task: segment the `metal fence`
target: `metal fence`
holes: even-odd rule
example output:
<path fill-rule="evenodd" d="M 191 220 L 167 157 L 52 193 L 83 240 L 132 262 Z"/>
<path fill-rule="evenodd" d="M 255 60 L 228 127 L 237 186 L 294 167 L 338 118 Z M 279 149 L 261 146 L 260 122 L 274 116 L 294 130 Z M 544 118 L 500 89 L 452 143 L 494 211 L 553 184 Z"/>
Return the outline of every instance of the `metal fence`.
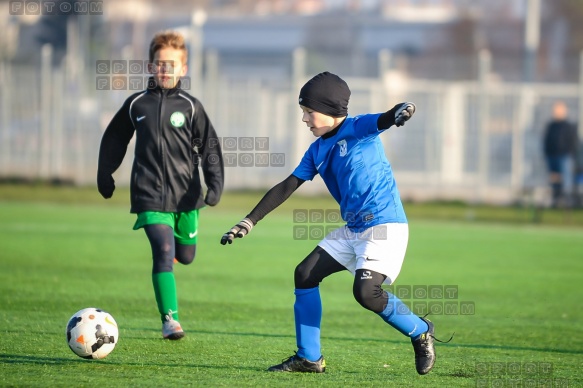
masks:
<path fill-rule="evenodd" d="M 383 70 L 378 78 L 345 78 L 352 91 L 350 115 L 384 111 L 401 101 L 414 101 L 418 109 L 415 117 L 403 128 L 393 128 L 381 136 L 404 198 L 419 199 L 458 199 L 477 202 L 506 203 L 534 193 L 540 201 L 544 195 L 546 176 L 541 143 L 544 125 L 550 118 L 552 102 L 560 98 L 569 105 L 571 118 L 575 119 L 580 115 L 581 87 L 577 84 L 510 84 L 497 81 L 490 72 L 486 57 L 477 81 L 452 82 L 409 79 L 389 69 Z M 73 75 L 65 66 L 51 67 L 51 50 L 46 46 L 43 50 L 43 64 L 40 68 L 16 66 L 0 62 L 0 176 L 68 180 L 80 185 L 94 184 L 100 139 L 110 119 L 132 90 L 98 90 L 95 70 Z M 226 189 L 265 189 L 285 178 L 295 167 L 314 138 L 302 122 L 297 100 L 299 89 L 310 76 L 303 73 L 305 54 L 299 49 L 290 65 L 292 73 L 276 82 L 252 76 L 218 74 L 217 56 L 207 52 L 203 82 L 192 86 L 191 93 L 200 98 L 228 152 L 234 157 L 226 169 Z M 120 185 L 128 184 L 133 152 L 133 140 L 123 164 L 114 177 Z M 256 149 L 240 146 L 241 139 L 254 140 L 268 140 L 268 145 Z M 326 191 L 320 179 L 301 188 L 307 192 Z M 274 159 L 265 167 L 265 152 Z"/>

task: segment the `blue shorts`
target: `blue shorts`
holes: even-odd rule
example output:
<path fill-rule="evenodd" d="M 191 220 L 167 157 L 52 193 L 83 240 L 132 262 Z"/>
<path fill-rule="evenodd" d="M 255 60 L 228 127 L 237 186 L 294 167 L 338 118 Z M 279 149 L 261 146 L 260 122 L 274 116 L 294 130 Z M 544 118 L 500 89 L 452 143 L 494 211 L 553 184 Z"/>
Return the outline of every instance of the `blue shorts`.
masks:
<path fill-rule="evenodd" d="M 564 172 L 564 164 L 566 160 L 567 157 L 563 156 L 548 156 L 547 159 L 547 164 L 548 170 L 552 173 L 559 173 L 559 174 Z"/>

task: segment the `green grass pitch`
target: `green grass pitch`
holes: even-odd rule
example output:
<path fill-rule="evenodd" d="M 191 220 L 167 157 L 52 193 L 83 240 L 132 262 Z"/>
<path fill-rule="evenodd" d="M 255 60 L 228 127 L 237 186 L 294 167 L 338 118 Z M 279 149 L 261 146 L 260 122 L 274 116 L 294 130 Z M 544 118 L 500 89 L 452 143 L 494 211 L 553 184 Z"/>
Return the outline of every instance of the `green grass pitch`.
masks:
<path fill-rule="evenodd" d="M 191 266 L 176 266 L 181 322 L 187 334 L 183 341 L 163 341 L 151 283 L 151 254 L 144 231 L 131 231 L 135 216 L 128 214 L 127 191 L 116 192 L 117 202 L 100 200 L 82 191 L 63 202 L 0 200 L 0 386 L 259 386 L 272 387 L 485 386 L 510 386 L 513 382 L 583 386 L 583 317 L 581 284 L 583 279 L 583 229 L 576 227 L 483 222 L 432 220 L 411 216 L 409 250 L 396 286 L 457 286 L 458 294 L 452 301 L 475 307 L 452 314 L 431 314 L 438 338 L 446 339 L 455 331 L 451 344 L 436 344 L 437 360 L 434 370 L 424 377 L 415 374 L 413 350 L 409 340 L 353 301 L 351 275 L 343 272 L 329 277 L 320 285 L 323 301 L 322 344 L 328 371 L 323 375 L 267 373 L 266 368 L 288 356 L 296 349 L 293 320 L 293 270 L 318 240 L 293 240 L 293 209 L 335 208 L 329 200 L 293 198 L 266 218 L 245 238 L 228 247 L 219 245 L 220 236 L 251 209 L 261 195 L 227 196 L 218 207 L 202 210 L 197 257 Z M 81 360 L 69 350 L 65 340 L 65 326 L 70 315 L 84 307 L 99 307 L 111 313 L 118 322 L 121 338 L 115 350 L 102 361 Z M 410 302 L 443 302 L 447 300 L 411 297 Z"/>

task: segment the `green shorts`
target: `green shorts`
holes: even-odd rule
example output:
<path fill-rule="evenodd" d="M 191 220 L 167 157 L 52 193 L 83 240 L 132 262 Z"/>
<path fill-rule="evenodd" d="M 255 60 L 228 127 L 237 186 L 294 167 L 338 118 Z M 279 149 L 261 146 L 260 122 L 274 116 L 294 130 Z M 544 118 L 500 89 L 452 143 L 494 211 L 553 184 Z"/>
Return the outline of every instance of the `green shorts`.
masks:
<path fill-rule="evenodd" d="M 181 244 L 188 245 L 193 245 L 197 243 L 198 227 L 199 209 L 186 212 L 165 212 L 149 211 L 138 213 L 136 222 L 133 228 L 135 231 L 147 225 L 156 224 L 164 224 L 173 228 L 176 241 Z"/>

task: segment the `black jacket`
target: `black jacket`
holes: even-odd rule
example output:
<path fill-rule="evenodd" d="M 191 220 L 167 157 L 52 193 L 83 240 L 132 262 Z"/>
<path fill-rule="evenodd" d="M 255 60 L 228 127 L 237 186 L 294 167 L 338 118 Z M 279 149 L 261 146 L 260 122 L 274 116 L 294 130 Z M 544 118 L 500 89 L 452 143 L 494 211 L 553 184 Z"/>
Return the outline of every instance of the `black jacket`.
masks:
<path fill-rule="evenodd" d="M 568 121 L 564 120 L 553 120 L 547 125 L 544 136 L 544 153 L 546 157 L 561 156 L 571 156 L 576 157 L 578 149 L 578 135 L 576 126 Z"/>
<path fill-rule="evenodd" d="M 207 204 L 214 205 L 218 202 L 222 193 L 224 181 L 224 166 L 218 137 L 201 103 L 197 99 L 180 89 L 180 82 L 176 88 L 163 90 L 157 87 L 136 93 L 128 98 L 109 124 L 102 138 L 99 154 L 98 176 L 110 176 L 121 164 L 126 152 L 128 144 L 136 131 L 135 153 L 131 176 L 131 213 L 147 211 L 182 212 L 200 208 Z M 205 199 L 203 193 L 199 171 L 200 164 L 208 191 Z"/>

